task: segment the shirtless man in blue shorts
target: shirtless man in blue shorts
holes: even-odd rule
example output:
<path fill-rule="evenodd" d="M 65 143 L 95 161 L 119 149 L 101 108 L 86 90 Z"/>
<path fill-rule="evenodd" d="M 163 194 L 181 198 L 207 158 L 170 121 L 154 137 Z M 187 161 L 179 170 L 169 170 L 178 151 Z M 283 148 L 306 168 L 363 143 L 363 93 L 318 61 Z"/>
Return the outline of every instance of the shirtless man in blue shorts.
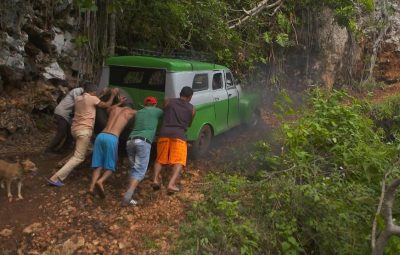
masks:
<path fill-rule="evenodd" d="M 95 189 L 97 190 L 101 198 L 105 198 L 104 186 L 104 182 L 115 172 L 118 154 L 118 140 L 120 134 L 131 118 L 135 117 L 136 111 L 129 107 L 120 107 L 121 103 L 120 103 L 109 108 L 108 113 L 109 114 L 106 126 L 100 134 L 96 138 L 94 145 L 92 160 L 92 168 L 94 169 L 91 183 L 89 189 L 89 194 L 94 194 Z M 101 175 L 103 169 L 106 171 Z"/>

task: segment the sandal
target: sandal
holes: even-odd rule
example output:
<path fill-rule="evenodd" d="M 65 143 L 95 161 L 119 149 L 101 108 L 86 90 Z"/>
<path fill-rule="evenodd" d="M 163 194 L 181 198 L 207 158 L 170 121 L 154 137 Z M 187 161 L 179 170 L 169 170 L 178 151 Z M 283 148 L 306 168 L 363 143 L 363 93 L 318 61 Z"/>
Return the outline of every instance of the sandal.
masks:
<path fill-rule="evenodd" d="M 167 189 L 167 195 L 172 195 L 181 191 L 181 189 L 177 188 L 179 189 L 174 190 L 176 189 Z"/>
<path fill-rule="evenodd" d="M 58 180 L 55 182 L 50 179 L 45 178 L 47 179 L 46 180 L 50 186 L 60 187 L 64 186 L 64 183 L 59 180 Z"/>
<path fill-rule="evenodd" d="M 132 199 L 128 202 L 124 201 L 121 202 L 121 206 L 124 207 L 130 206 L 134 206 L 138 205 L 138 202 L 136 200 Z"/>

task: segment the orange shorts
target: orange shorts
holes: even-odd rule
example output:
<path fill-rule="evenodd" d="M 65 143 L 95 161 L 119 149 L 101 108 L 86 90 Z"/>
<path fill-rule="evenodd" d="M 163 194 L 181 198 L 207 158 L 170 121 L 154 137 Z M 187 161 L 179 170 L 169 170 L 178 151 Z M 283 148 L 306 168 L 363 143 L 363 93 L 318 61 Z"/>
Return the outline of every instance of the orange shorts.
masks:
<path fill-rule="evenodd" d="M 187 145 L 186 141 L 180 140 L 182 139 L 161 137 L 158 139 L 157 146 L 157 156 L 156 161 L 161 164 L 180 164 L 184 166 L 186 166 L 187 154 Z"/>

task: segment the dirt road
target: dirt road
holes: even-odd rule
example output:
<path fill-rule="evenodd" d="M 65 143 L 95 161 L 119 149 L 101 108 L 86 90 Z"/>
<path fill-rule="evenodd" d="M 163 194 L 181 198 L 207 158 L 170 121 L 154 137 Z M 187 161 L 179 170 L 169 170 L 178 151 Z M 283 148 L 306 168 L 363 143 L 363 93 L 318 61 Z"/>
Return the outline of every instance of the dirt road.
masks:
<path fill-rule="evenodd" d="M 0 190 L 0 250 L 2 254 L 53 254 L 56 250 L 62 254 L 86 254 L 90 253 L 111 254 L 168 254 L 177 237 L 180 225 L 184 221 L 187 210 L 194 201 L 201 200 L 203 196 L 201 192 L 203 174 L 207 171 L 223 167 L 227 160 L 232 161 L 238 151 L 248 152 L 246 145 L 251 144 L 261 139 L 269 130 L 269 117 L 265 117 L 263 122 L 259 124 L 257 129 L 251 129 L 240 127 L 218 137 L 214 141 L 214 145 L 207 156 L 207 160 L 190 161 L 182 179 L 183 191 L 170 197 L 165 191 L 165 186 L 159 191 L 153 191 L 150 185 L 149 175 L 140 185 L 136 197 L 142 203 L 136 207 L 121 208 L 119 203 L 127 184 L 128 163 L 126 159 L 120 160 L 118 170 L 106 187 L 107 196 L 105 200 L 94 198 L 86 194 L 90 178 L 89 160 L 87 160 L 68 177 L 63 188 L 49 187 L 44 179 L 57 170 L 56 164 L 63 156 L 45 155 L 41 152 L 51 135 L 37 135 L 41 139 L 35 143 L 42 145 L 35 147 L 37 151 L 29 151 L 26 147 L 19 151 L 13 152 L 13 148 L 8 148 L 1 156 L 11 157 L 20 154 L 28 155 L 39 167 L 39 173 L 35 176 L 28 176 L 24 182 L 23 192 L 24 200 L 8 202 L 5 190 Z M 164 171 L 164 183 L 168 178 L 168 171 Z"/>

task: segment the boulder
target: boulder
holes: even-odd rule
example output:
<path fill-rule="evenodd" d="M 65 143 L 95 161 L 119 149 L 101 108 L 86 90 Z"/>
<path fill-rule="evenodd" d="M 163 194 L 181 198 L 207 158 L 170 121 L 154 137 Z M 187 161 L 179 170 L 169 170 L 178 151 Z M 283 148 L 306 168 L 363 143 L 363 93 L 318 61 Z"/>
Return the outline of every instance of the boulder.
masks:
<path fill-rule="evenodd" d="M 56 79 L 65 80 L 66 78 L 65 72 L 63 70 L 56 61 L 47 66 L 45 68 L 45 73 L 43 73 L 43 76 L 47 79 Z"/>

